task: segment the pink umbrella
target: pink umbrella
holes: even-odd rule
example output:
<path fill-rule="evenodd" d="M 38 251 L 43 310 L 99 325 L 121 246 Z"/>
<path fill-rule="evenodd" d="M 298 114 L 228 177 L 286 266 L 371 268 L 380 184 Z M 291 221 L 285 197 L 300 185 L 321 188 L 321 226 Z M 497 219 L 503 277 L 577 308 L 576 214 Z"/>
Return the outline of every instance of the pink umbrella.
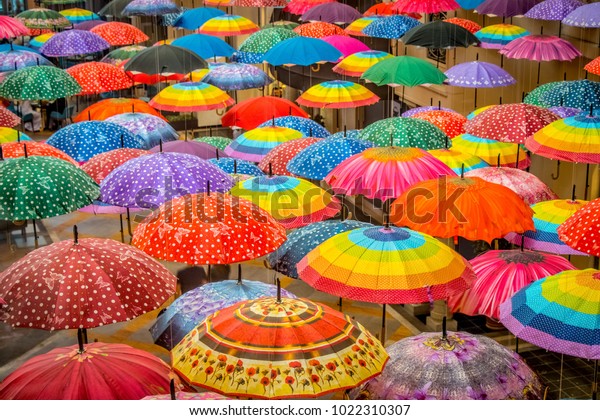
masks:
<path fill-rule="evenodd" d="M 511 298 L 514 293 L 534 281 L 568 270 L 576 269 L 569 261 L 560 256 L 529 251 L 515 250 L 491 250 L 469 261 L 477 276 L 470 289 L 461 294 L 452 295 L 448 300 L 449 309 L 453 312 L 459 312 L 469 315 L 484 315 L 494 319 L 499 319 L 500 313 L 499 307 L 501 303 Z"/>
<path fill-rule="evenodd" d="M 132 159 L 149 154 L 148 151 L 137 149 L 121 148 L 99 154 L 89 159 L 81 168 L 96 181 L 96 183 L 100 184 L 104 178 L 110 174 L 115 169 L 124 163 Z"/>
<path fill-rule="evenodd" d="M 214 146 L 207 143 L 201 142 L 182 140 L 177 140 L 175 141 L 168 142 L 150 149 L 150 152 L 156 153 L 161 152 L 172 152 L 190 154 L 206 160 L 221 157 L 228 157 L 228 155 L 223 151 Z"/>
<path fill-rule="evenodd" d="M 343 55 L 337 62 L 348 56 L 356 53 L 370 50 L 371 48 L 362 42 L 357 39 L 348 36 L 336 35 L 333 35 L 325 37 L 321 39 L 339 50 Z"/>
<path fill-rule="evenodd" d="M 26 36 L 30 35 L 29 29 L 20 21 L 12 17 L 6 16 L 0 16 L 0 39 L 6 39 L 15 38 L 19 36 Z"/>

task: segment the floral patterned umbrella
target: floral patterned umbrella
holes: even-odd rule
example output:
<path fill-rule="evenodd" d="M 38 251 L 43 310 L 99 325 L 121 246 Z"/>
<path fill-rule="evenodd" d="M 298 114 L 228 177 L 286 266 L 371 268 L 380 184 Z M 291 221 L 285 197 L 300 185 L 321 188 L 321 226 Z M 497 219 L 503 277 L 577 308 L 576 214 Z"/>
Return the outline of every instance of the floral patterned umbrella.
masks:
<path fill-rule="evenodd" d="M 179 135 L 175 129 L 168 123 L 162 119 L 150 114 L 139 112 L 129 113 L 118 114 L 108 118 L 104 121 L 116 124 L 130 131 L 134 136 L 138 136 L 142 138 L 144 142 L 144 149 L 150 149 L 156 146 L 161 142 L 168 142 L 180 139 Z"/>
<path fill-rule="evenodd" d="M 21 21 L 23 25 L 31 29 L 42 29 L 65 28 L 72 25 L 70 21 L 59 13 L 50 9 L 40 8 L 34 8 L 22 12 L 16 15 L 15 18 Z"/>
<path fill-rule="evenodd" d="M 324 138 L 330 135 L 326 128 L 311 119 L 297 116 L 281 116 L 283 117 L 272 118 L 259 125 L 258 127 L 266 127 L 272 125 L 289 128 L 299 131 L 306 137 L 313 137 Z"/>
<path fill-rule="evenodd" d="M 0 97 L 16 100 L 42 100 L 51 101 L 56 99 L 74 95 L 81 92 L 81 87 L 72 76 L 62 69 L 50 66 L 37 66 L 23 68 L 15 71 L 5 78 L 3 82 L 0 86 Z"/>
<path fill-rule="evenodd" d="M 78 95 L 89 95 L 130 88 L 133 84 L 133 82 L 122 69 L 112 64 L 97 62 L 86 62 L 71 67 L 66 70 L 77 82 L 81 86 L 82 90 Z"/>
<path fill-rule="evenodd" d="M 150 38 L 140 30 L 134 26 L 126 23 L 113 21 L 94 27 L 89 31 L 98 35 L 107 41 L 112 46 L 121 46 L 137 44 L 147 41 Z"/>
<path fill-rule="evenodd" d="M 107 50 L 112 46 L 101 37 L 93 32 L 81 30 L 72 29 L 70 30 L 57 33 L 41 46 L 40 52 L 49 57 L 66 57 L 78 55 L 85 55 Z"/>
<path fill-rule="evenodd" d="M 244 40 L 240 46 L 238 52 L 234 54 L 235 61 L 250 64 L 258 64 L 263 62 L 263 56 L 268 52 L 278 43 L 287 39 L 300 36 L 297 33 L 290 29 L 278 28 L 267 28 L 254 33 Z"/>
<path fill-rule="evenodd" d="M 443 131 L 433 124 L 429 122 L 413 118 L 397 117 L 393 117 L 374 122 L 363 129 L 359 136 L 361 139 L 369 141 L 378 146 L 389 146 L 392 142 L 392 145 L 402 147 L 414 147 L 426 150 L 445 148 L 451 145 Z"/>
<path fill-rule="evenodd" d="M 8 72 L 27 67 L 43 65 L 46 66 L 53 66 L 53 64 L 44 57 L 34 52 L 23 50 L 10 50 L 0 54 L 0 72 Z"/>

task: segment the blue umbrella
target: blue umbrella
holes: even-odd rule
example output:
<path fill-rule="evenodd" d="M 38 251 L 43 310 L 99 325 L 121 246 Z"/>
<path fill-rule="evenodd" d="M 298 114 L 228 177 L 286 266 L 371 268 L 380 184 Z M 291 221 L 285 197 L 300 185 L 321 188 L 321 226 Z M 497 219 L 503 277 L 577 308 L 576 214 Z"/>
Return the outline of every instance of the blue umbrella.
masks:
<path fill-rule="evenodd" d="M 402 15 L 391 15 L 374 21 L 363 29 L 363 34 L 373 37 L 388 39 L 399 39 L 409 30 L 422 24 L 418 20 Z"/>
<path fill-rule="evenodd" d="M 350 130 L 346 130 L 335 133 L 331 135 L 327 138 L 328 140 L 337 139 L 335 140 L 342 139 L 360 139 L 360 136 L 361 130 L 356 129 L 352 129 Z"/>
<path fill-rule="evenodd" d="M 327 174 L 344 160 L 373 146 L 371 142 L 362 140 L 348 136 L 346 137 L 341 136 L 338 133 L 323 140 L 313 144 L 304 149 L 291 159 L 287 166 L 288 171 L 297 176 L 314 180 L 323 180 Z"/>
<path fill-rule="evenodd" d="M 343 55 L 339 50 L 328 43 L 320 39 L 299 36 L 282 41 L 275 45 L 264 55 L 263 60 L 274 66 L 290 64 L 306 66 L 321 62 L 337 62 Z"/>
<path fill-rule="evenodd" d="M 484 2 L 486 0 L 456 0 L 459 5 L 464 9 L 469 10 L 474 9 Z"/>
<path fill-rule="evenodd" d="M 225 172 L 231 174 L 238 174 L 256 176 L 261 176 L 266 175 L 257 165 L 251 162 L 242 159 L 226 158 L 213 158 L 208 161 L 218 167 Z"/>
<path fill-rule="evenodd" d="M 220 16 L 225 14 L 225 12 L 216 8 L 205 7 L 198 8 L 187 10 L 173 23 L 173 26 L 185 29 L 192 30 L 196 30 L 206 22 L 214 17 Z"/>
<path fill-rule="evenodd" d="M 294 129 L 303 133 L 303 135 L 308 137 L 325 138 L 331 135 L 323 126 L 314 121 L 309 118 L 294 116 L 285 116 L 281 117 L 278 117 L 273 120 L 266 121 L 257 127 L 263 127 L 272 125 Z"/>
<path fill-rule="evenodd" d="M 50 66 L 54 65 L 44 57 L 37 53 L 24 50 L 11 50 L 0 53 L 0 72 L 12 71 L 26 67 L 43 65 Z"/>
<path fill-rule="evenodd" d="M 192 34 L 190 35 L 184 36 L 173 41 L 171 45 L 172 45 L 187 49 L 195 53 L 201 57 L 207 60 L 214 57 L 230 57 L 237 51 L 224 41 L 215 36 L 200 34 Z"/>
<path fill-rule="evenodd" d="M 168 13 L 161 16 L 161 22 L 163 26 L 175 26 L 175 22 L 189 9 L 182 7 L 178 12 Z"/>
<path fill-rule="evenodd" d="M 212 283 L 208 283 L 189 291 L 178 298 L 157 319 L 156 323 L 150 328 L 150 332 L 156 344 L 170 350 L 182 340 L 184 336 L 195 328 L 208 316 L 219 310 L 245 300 L 252 300 L 264 297 L 277 295 L 277 286 L 267 284 L 257 281 L 243 280 L 228 280 Z M 281 288 L 281 297 L 296 298 L 291 293 Z"/>
<path fill-rule="evenodd" d="M 144 143 L 143 149 L 147 150 L 159 145 L 160 142 L 167 142 L 174 141 L 179 139 L 179 134 L 171 125 L 162 119 L 153 115 L 142 113 L 126 113 L 114 115 L 104 121 L 117 124 L 143 139 Z"/>
<path fill-rule="evenodd" d="M 314 223 L 307 226 L 296 229 L 289 234 L 286 241 L 278 249 L 267 256 L 267 263 L 270 268 L 286 276 L 294 278 L 298 278 L 297 265 L 308 253 L 328 239 L 340 233 L 355 229 L 373 227 L 368 223 L 351 220 L 330 220 L 328 221 Z"/>
<path fill-rule="evenodd" d="M 221 65 L 211 68 L 210 72 L 201 81 L 226 91 L 241 90 L 264 87 L 274 81 L 262 70 L 250 64 L 236 63 L 221 63 Z"/>
<path fill-rule="evenodd" d="M 234 61 L 249 64 L 259 64 L 263 62 L 264 55 L 272 49 L 277 44 L 287 39 L 299 37 L 297 33 L 292 30 L 278 27 L 273 27 L 269 28 L 263 29 L 250 35 L 239 47 L 239 51 L 234 56 Z"/>
<path fill-rule="evenodd" d="M 122 147 L 144 149 L 144 140 L 140 137 L 133 134 L 128 130 L 116 124 L 103 121 L 86 121 L 78 123 L 71 124 L 61 129 L 55 133 L 47 140 L 47 144 L 57 148 L 67 154 L 75 160 L 79 162 L 83 162 L 87 161 L 95 155 Z"/>
<path fill-rule="evenodd" d="M 31 48 L 18 45 L 10 44 L 0 44 L 0 52 L 5 52 L 13 50 L 20 51 L 27 51 L 35 53 L 39 53 L 36 50 Z"/>
<path fill-rule="evenodd" d="M 523 102 L 548 108 L 557 106 L 575 108 L 583 110 L 588 110 L 591 106 L 595 109 L 600 108 L 600 82 L 596 82 L 586 79 L 581 80 L 556 82 L 540 86 L 530 92 Z"/>

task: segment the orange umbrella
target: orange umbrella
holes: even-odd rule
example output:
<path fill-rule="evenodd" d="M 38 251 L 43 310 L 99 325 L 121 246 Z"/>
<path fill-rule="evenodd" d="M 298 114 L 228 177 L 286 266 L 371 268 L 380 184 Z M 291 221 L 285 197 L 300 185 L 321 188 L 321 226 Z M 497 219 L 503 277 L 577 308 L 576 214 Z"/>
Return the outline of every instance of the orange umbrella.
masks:
<path fill-rule="evenodd" d="M 73 122 L 79 122 L 91 120 L 98 120 L 103 121 L 112 116 L 125 113 L 137 112 L 150 114 L 166 120 L 160 113 L 143 101 L 138 99 L 124 98 L 110 98 L 98 102 L 86 108 L 73 118 Z"/>
<path fill-rule="evenodd" d="M 118 22 L 110 22 L 96 26 L 90 30 L 90 31 L 98 35 L 107 41 L 112 46 L 120 46 L 138 44 L 146 41 L 150 38 L 146 34 L 134 26 L 126 23 Z"/>
<path fill-rule="evenodd" d="M 292 30 L 302 36 L 313 38 L 323 38 L 328 36 L 337 35 L 348 36 L 348 34 L 340 27 L 334 24 L 325 22 L 312 22 L 310 23 L 302 24 Z"/>
<path fill-rule="evenodd" d="M 82 90 L 78 95 L 85 95 L 98 94 L 106 92 L 130 88 L 133 84 L 132 79 L 120 68 L 112 64 L 100 62 L 87 62 L 70 67 L 66 71 L 81 85 Z"/>
<path fill-rule="evenodd" d="M 455 112 L 440 110 L 435 110 L 431 111 L 427 111 L 418 113 L 411 116 L 411 118 L 415 118 L 427 121 L 438 127 L 450 138 L 458 136 L 465 133 L 464 125 L 468 120 L 463 116 Z"/>
<path fill-rule="evenodd" d="M 584 66 L 584 70 L 588 72 L 596 75 L 600 75 L 600 56 L 593 60 L 588 63 L 588 64 Z"/>
<path fill-rule="evenodd" d="M 473 21 L 468 19 L 458 18 L 450 18 L 443 21 L 454 24 L 462 27 L 470 32 L 474 34 L 483 28 L 480 25 Z"/>
<path fill-rule="evenodd" d="M 46 156 L 58 158 L 66 161 L 74 165 L 79 166 L 78 163 L 65 153 L 58 149 L 46 143 L 39 143 L 31 141 L 32 142 L 26 142 L 28 156 Z M 3 158 L 16 158 L 25 156 L 25 143 L 17 142 L 13 142 L 0 145 Z"/>
<path fill-rule="evenodd" d="M 433 236 L 447 238 L 459 236 L 471 240 L 483 240 L 488 242 L 512 232 L 523 233 L 528 230 L 535 230 L 533 219 L 533 211 L 516 193 L 504 186 L 488 182 L 476 177 L 468 178 L 443 176 L 438 178 L 417 183 L 407 190 L 393 202 L 390 217 L 390 221 L 399 226 L 404 226 Z"/>

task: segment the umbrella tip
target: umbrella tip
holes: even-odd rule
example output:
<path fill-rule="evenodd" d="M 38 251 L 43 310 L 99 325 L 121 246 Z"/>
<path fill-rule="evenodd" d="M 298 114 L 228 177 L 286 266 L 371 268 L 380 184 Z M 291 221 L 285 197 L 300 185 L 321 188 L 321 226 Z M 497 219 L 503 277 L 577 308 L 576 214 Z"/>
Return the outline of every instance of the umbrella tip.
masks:
<path fill-rule="evenodd" d="M 73 228 L 73 233 L 74 243 L 77 244 L 78 242 L 78 230 L 77 225 L 74 225 Z"/>
<path fill-rule="evenodd" d="M 238 264 L 238 277 L 237 282 L 238 284 L 242 284 L 242 265 L 240 264 Z"/>
<path fill-rule="evenodd" d="M 446 316 L 444 316 L 442 322 L 442 338 L 443 340 L 447 340 L 447 320 Z"/>
<path fill-rule="evenodd" d="M 175 380 L 173 379 L 171 379 L 170 382 L 170 387 L 169 385 L 170 390 L 170 394 L 171 400 L 176 400 L 175 384 Z"/>
<path fill-rule="evenodd" d="M 279 278 L 276 279 L 277 289 L 277 303 L 281 303 L 281 283 Z"/>

